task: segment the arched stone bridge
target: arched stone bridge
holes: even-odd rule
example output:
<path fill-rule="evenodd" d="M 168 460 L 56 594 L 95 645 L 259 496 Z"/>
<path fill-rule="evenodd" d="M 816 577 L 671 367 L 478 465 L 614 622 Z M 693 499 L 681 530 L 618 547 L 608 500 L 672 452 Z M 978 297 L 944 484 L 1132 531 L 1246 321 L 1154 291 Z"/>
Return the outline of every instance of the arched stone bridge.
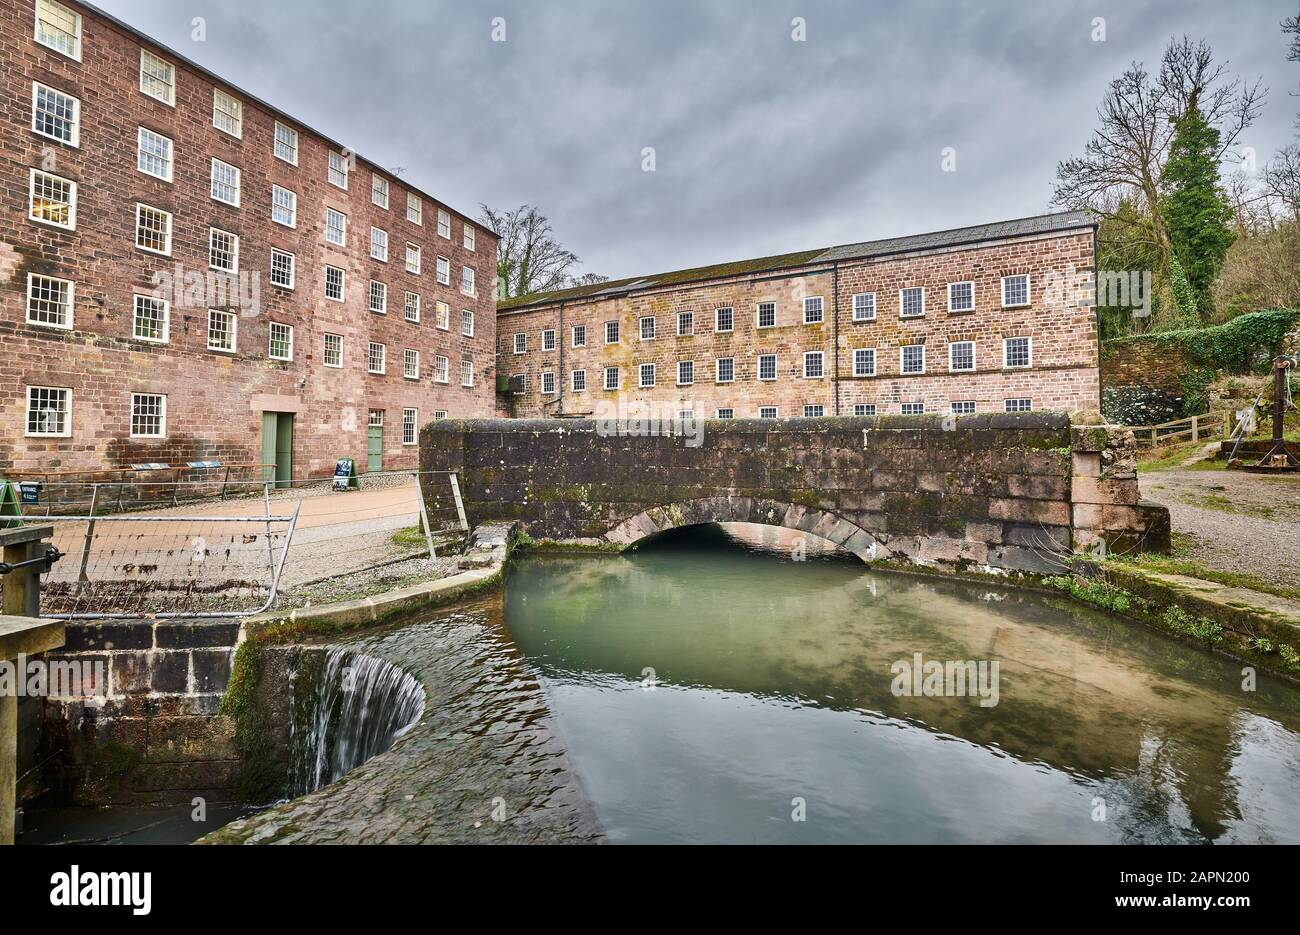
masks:
<path fill-rule="evenodd" d="M 711 420 L 673 427 L 678 434 L 649 434 L 646 423 L 585 420 L 446 420 L 425 425 L 420 436 L 422 469 L 458 472 L 469 524 L 517 519 L 533 539 L 625 546 L 666 529 L 711 522 L 750 522 L 799 529 L 842 545 L 867 561 L 890 559 L 937 565 L 1046 572 L 1061 569 L 1060 555 L 1105 543 L 1109 551 L 1168 550 L 1169 522 L 1166 508 L 1139 499 L 1131 432 L 1076 424 L 1059 412 L 954 416 L 900 416 L 765 420 Z M 425 496 L 431 516 L 455 515 L 447 484 L 425 482 Z"/>

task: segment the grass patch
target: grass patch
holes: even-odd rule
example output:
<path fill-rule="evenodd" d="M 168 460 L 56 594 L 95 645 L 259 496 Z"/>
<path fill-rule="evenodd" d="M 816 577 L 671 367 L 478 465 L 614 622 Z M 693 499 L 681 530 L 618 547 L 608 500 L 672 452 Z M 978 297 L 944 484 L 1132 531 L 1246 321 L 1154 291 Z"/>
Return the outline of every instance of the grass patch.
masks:
<path fill-rule="evenodd" d="M 1138 472 L 1153 472 L 1180 468 L 1183 461 L 1199 453 L 1210 441 L 1209 440 L 1178 445 L 1160 447 L 1140 452 L 1137 464 Z M 1186 468 L 1194 470 L 1224 470 L 1227 463 L 1216 458 L 1208 458 Z"/>
<path fill-rule="evenodd" d="M 1233 514 L 1265 518 L 1271 518 L 1274 513 L 1272 508 L 1264 505 L 1239 503 L 1224 495 L 1211 493 L 1184 497 L 1184 502 L 1195 507 Z"/>
<path fill-rule="evenodd" d="M 393 533 L 391 538 L 394 543 L 405 546 L 425 546 L 426 542 L 422 528 L 419 524 L 400 529 Z"/>

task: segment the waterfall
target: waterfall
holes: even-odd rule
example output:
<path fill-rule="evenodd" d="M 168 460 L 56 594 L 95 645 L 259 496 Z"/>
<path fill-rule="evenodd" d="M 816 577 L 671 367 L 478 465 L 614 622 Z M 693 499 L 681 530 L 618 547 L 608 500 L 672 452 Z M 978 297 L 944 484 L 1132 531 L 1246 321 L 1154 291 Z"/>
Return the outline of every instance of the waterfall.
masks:
<path fill-rule="evenodd" d="M 325 652 L 316 677 L 311 678 L 301 664 L 291 678 L 290 744 L 292 768 L 289 794 L 295 798 L 336 781 L 352 769 L 385 750 L 417 722 L 423 712 L 426 692 L 416 679 L 388 661 L 334 647 Z"/>

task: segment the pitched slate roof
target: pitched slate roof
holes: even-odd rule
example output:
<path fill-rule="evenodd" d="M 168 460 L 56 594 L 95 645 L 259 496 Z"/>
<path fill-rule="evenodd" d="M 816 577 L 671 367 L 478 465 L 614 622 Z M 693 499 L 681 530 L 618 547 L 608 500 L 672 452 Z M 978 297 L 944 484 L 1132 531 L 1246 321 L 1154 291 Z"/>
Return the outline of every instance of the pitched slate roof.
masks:
<path fill-rule="evenodd" d="M 650 276 L 640 276 L 501 300 L 497 304 L 498 312 L 509 312 L 573 300 L 602 298 L 647 289 L 739 275 L 763 273 L 800 266 L 913 252 L 1095 226 L 1096 220 L 1086 212 L 1063 212 L 909 236 L 857 243 L 674 271 Z"/>

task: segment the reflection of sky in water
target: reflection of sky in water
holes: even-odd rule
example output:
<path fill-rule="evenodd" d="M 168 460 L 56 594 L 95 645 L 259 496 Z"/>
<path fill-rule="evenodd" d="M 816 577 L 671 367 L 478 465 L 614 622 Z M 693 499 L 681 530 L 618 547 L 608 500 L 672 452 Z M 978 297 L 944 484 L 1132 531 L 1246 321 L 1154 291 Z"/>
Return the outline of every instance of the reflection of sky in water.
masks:
<path fill-rule="evenodd" d="M 1252 697 L 1240 693 L 1240 665 L 1063 602 L 991 587 L 869 572 L 862 564 L 830 560 L 799 563 L 729 547 L 714 528 L 670 547 L 646 549 L 630 558 L 524 560 L 507 581 L 507 621 L 517 642 L 543 674 L 559 731 L 612 839 L 643 841 L 1300 841 L 1300 817 L 1293 805 L 1300 790 L 1300 695 L 1267 679 Z M 915 652 L 936 659 L 999 659 L 1002 703 L 990 710 L 969 699 L 893 697 L 889 664 Z M 650 693 L 639 688 L 644 668 L 653 668 L 661 686 Z M 807 822 L 790 821 L 795 796 L 807 801 Z M 1094 797 L 1106 799 L 1107 821 L 1093 821 Z"/>

